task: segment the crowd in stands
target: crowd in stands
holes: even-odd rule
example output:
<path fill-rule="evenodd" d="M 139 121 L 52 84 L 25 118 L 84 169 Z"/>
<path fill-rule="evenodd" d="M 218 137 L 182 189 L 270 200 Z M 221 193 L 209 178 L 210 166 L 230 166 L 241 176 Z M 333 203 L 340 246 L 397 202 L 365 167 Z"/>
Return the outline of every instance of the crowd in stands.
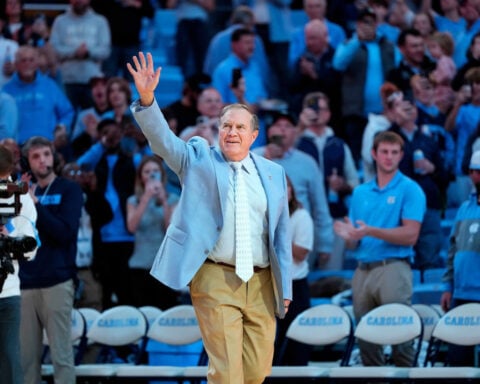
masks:
<path fill-rule="evenodd" d="M 181 302 L 183 295 L 155 281 L 148 273 L 169 222 L 182 187 L 174 173 L 152 151 L 131 114 L 132 83 L 125 65 L 142 47 L 143 20 L 153 18 L 157 9 L 175 9 L 177 20 L 175 62 L 185 79 L 181 98 L 161 108 L 172 130 L 186 141 L 199 135 L 215 146 L 218 139 L 217 117 L 223 105 L 238 102 L 246 104 L 260 116 L 261 130 L 254 151 L 284 166 L 296 204 L 312 218 L 313 236 L 308 241 L 308 266 L 301 264 L 296 271 L 301 279 L 311 269 L 343 269 L 348 257 L 342 240 L 333 232 L 333 222 L 345 217 L 353 188 L 375 177 L 372 145 L 375 134 L 388 129 L 399 134 L 406 143 L 400 171 L 418 183 L 426 195 L 427 209 L 417 244 L 414 266 L 422 270 L 444 266 L 441 250 L 444 240 L 440 224 L 447 211 L 458 208 L 473 190 L 467 169 L 472 153 L 480 149 L 480 1 L 476 0 L 302 0 L 265 0 L 233 1 L 228 6 L 231 16 L 222 20 L 224 28 L 213 28 L 212 18 L 218 5 L 212 0 L 69 0 L 67 10 L 51 18 L 43 14 L 27 15 L 23 0 L 1 0 L 0 17 L 0 143 L 14 150 L 16 165 L 14 179 L 29 171 L 20 151 L 32 136 L 42 136 L 52 143 L 55 150 L 54 172 L 81 185 L 85 202 L 81 214 L 76 265 L 78 270 L 76 305 L 105 309 L 117 304 L 152 305 L 165 309 Z"/>

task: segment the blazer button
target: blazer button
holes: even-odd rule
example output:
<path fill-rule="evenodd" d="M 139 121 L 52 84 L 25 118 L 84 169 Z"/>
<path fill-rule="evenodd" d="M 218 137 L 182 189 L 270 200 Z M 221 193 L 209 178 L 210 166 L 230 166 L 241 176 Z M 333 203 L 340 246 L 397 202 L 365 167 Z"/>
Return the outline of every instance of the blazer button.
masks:
<path fill-rule="evenodd" d="M 220 232 L 221 231 L 221 227 L 219 226 L 217 226 L 217 232 Z"/>
<path fill-rule="evenodd" d="M 207 250 L 204 250 L 204 254 L 207 255 L 209 254 L 209 250 L 205 249 Z"/>

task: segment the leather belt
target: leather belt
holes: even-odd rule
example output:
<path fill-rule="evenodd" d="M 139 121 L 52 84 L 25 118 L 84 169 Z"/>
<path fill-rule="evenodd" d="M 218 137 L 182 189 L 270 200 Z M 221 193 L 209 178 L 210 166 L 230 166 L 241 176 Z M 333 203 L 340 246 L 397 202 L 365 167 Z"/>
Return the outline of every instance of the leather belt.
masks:
<path fill-rule="evenodd" d="M 221 266 L 227 267 L 232 269 L 235 270 L 235 265 L 232 265 L 227 263 L 221 262 L 217 262 L 207 258 L 205 261 L 205 263 L 215 264 Z M 269 267 L 265 267 L 253 266 L 254 272 L 259 272 Z"/>
<path fill-rule="evenodd" d="M 388 258 L 383 260 L 374 262 L 359 262 L 357 267 L 361 270 L 371 270 L 375 268 L 387 265 L 396 262 L 402 262 L 409 263 L 407 258 Z"/>

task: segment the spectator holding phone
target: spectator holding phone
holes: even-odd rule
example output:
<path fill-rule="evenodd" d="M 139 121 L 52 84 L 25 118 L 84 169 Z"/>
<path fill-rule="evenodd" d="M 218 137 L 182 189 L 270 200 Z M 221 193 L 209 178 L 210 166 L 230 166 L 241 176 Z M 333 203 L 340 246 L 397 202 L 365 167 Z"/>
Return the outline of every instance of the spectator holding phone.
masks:
<path fill-rule="evenodd" d="M 165 235 L 175 205 L 178 199 L 177 195 L 167 193 L 165 186 L 167 176 L 160 158 L 156 156 L 146 156 L 137 168 L 135 182 L 135 194 L 129 197 L 127 203 L 127 228 L 135 236 L 133 253 L 128 263 L 130 270 L 130 286 L 135 287 L 132 291 L 132 304 L 138 307 L 148 305 L 155 306 L 163 310 L 170 308 L 178 303 L 178 293 L 155 279 L 149 273 L 156 253 Z"/>

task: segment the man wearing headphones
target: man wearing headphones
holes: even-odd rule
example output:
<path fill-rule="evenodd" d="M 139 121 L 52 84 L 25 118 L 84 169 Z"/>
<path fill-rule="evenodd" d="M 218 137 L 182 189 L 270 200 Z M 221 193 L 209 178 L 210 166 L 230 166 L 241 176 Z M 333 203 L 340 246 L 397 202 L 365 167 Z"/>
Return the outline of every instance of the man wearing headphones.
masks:
<path fill-rule="evenodd" d="M 34 136 L 27 141 L 22 149 L 35 181 L 30 188 L 30 193 L 38 213 L 37 227 L 42 245 L 33 262 L 20 262 L 20 273 L 22 301 L 21 306 L 21 358 L 25 384 L 38 384 L 41 380 L 42 329 L 46 329 L 54 371 L 55 384 L 75 384 L 75 376 L 73 350 L 71 342 L 71 315 L 74 299 L 74 281 L 76 277 L 75 262 L 78 230 L 83 200 L 81 188 L 78 184 L 58 176 L 54 173 L 54 150 L 52 142 L 43 137 Z"/>

